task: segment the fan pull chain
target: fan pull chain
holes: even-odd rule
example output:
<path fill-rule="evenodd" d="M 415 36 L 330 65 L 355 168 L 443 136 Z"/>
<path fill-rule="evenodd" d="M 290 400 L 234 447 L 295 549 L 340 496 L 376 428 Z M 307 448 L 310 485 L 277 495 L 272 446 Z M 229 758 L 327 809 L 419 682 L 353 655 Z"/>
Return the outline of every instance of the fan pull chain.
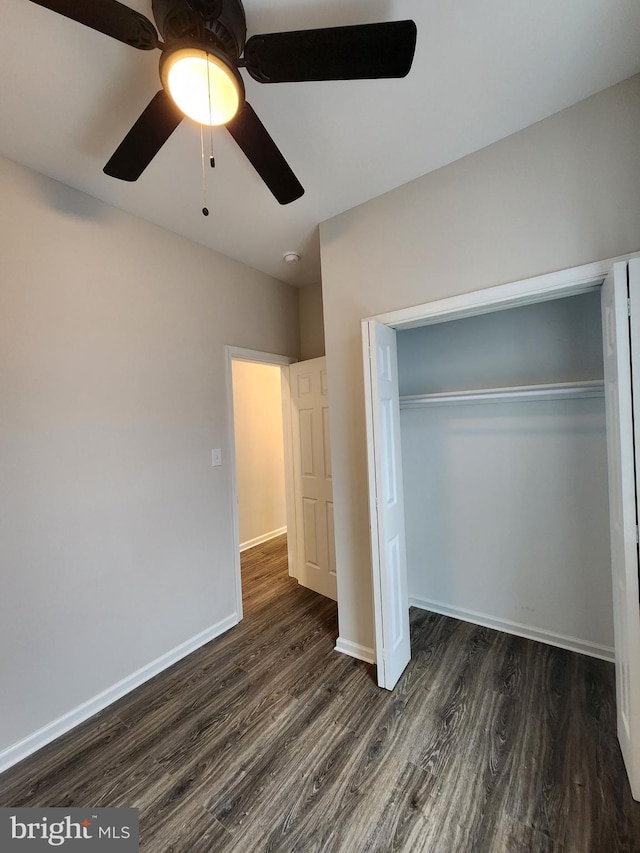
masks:
<path fill-rule="evenodd" d="M 212 169 L 215 168 L 215 160 L 213 146 L 213 131 L 212 126 L 213 124 L 211 106 L 212 108 L 211 91 L 211 83 L 209 66 L 207 61 L 207 80 L 208 92 L 209 114 L 209 126 L 210 148 L 210 165 Z M 206 55 L 208 60 L 209 55 L 208 51 Z"/>
<path fill-rule="evenodd" d="M 206 185 L 205 155 L 204 142 L 204 135 L 203 126 L 200 125 L 201 158 L 202 174 L 202 197 L 203 203 L 202 212 L 205 217 L 209 215 L 209 211 L 207 206 Z"/>

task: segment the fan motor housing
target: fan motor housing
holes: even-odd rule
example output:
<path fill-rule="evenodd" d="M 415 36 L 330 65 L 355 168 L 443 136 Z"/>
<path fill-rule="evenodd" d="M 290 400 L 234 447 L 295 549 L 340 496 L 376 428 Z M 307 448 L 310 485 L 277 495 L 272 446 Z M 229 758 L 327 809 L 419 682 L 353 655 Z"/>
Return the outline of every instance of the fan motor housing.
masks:
<path fill-rule="evenodd" d="M 246 18 L 241 0 L 152 0 L 153 13 L 158 28 L 166 45 L 170 46 L 172 42 L 192 39 L 199 42 L 208 42 L 223 50 L 226 55 L 237 61 L 243 53 L 246 37 Z"/>

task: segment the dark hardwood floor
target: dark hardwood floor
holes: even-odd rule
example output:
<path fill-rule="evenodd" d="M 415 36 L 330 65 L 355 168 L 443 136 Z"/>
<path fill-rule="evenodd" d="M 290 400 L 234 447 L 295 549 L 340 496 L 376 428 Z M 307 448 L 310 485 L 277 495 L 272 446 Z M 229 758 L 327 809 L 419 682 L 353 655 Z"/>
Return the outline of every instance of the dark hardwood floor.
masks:
<path fill-rule="evenodd" d="M 413 659 L 393 694 L 376 688 L 373 668 L 333 651 L 337 631 L 335 604 L 295 584 L 287 575 L 284 537 L 243 554 L 244 622 L 50 746 L 0 777 L 0 806 L 127 806 L 140 808 L 141 848 L 146 853 L 250 853 L 255 850 L 342 853 L 413 851 L 442 853 L 608 853 L 640 850 L 640 805 L 632 800 L 615 735 L 613 665 L 426 612 L 412 611 Z"/>

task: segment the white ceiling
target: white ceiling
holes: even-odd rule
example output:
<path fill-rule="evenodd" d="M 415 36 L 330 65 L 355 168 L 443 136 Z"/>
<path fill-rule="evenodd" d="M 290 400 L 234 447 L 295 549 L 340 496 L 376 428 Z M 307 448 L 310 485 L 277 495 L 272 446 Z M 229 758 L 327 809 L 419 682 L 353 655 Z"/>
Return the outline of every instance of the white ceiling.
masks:
<path fill-rule="evenodd" d="M 640 71 L 640 2 L 636 0 L 336 0 L 244 0 L 249 34 L 410 18 L 419 28 L 414 68 L 404 80 L 260 85 L 244 74 L 248 98 L 307 191 L 301 200 L 282 208 L 269 193 L 224 129 L 214 131 L 217 166 L 208 179 L 209 218 L 203 217 L 199 127 L 184 121 L 136 183 L 130 185 L 105 176 L 101 169 L 158 88 L 158 51 L 137 51 L 25 0 L 0 0 L 3 43 L 0 53 L 0 153 L 87 193 L 288 282 L 299 285 L 320 281 L 318 223 L 517 131 Z M 298 266 L 286 266 L 281 254 L 290 248 L 303 254 Z M 127 4 L 151 18 L 151 0 L 130 0 Z"/>

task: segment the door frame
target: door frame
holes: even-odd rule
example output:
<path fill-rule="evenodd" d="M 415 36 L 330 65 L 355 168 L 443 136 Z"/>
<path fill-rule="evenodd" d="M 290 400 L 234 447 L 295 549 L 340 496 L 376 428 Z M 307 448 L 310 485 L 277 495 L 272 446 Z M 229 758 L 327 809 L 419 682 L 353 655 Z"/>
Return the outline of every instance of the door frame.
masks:
<path fill-rule="evenodd" d="M 238 501 L 233 384 L 233 361 L 244 361 L 281 367 L 281 384 L 282 394 L 286 516 L 287 530 L 287 550 L 289 575 L 294 577 L 296 546 L 296 530 L 293 461 L 291 425 L 291 400 L 288 371 L 284 369 L 291 364 L 296 363 L 297 359 L 281 355 L 226 345 L 225 350 L 227 414 L 227 442 L 231 484 L 232 531 L 234 539 L 234 567 L 236 610 L 238 622 L 242 620 L 243 614 Z"/>
<path fill-rule="evenodd" d="M 374 451 L 374 438 L 376 431 L 373 383 L 370 366 L 370 350 L 375 348 L 375 322 L 401 330 L 434 324 L 589 292 L 600 288 L 614 263 L 627 261 L 639 256 L 638 252 L 471 292 L 428 302 L 419 305 L 367 317 L 361 321 L 363 352 L 368 490 L 370 513 L 370 550 L 372 566 L 372 581 L 375 590 L 383 587 L 383 569 L 380 552 L 376 545 L 382 522 L 382 508 L 376 503 L 375 485 L 380 475 L 380 463 Z M 382 621 L 385 617 L 384 607 L 374 609 L 375 647 L 376 662 L 379 667 L 384 665 L 383 632 Z M 401 605 L 408 614 L 409 604 L 408 599 Z"/>

